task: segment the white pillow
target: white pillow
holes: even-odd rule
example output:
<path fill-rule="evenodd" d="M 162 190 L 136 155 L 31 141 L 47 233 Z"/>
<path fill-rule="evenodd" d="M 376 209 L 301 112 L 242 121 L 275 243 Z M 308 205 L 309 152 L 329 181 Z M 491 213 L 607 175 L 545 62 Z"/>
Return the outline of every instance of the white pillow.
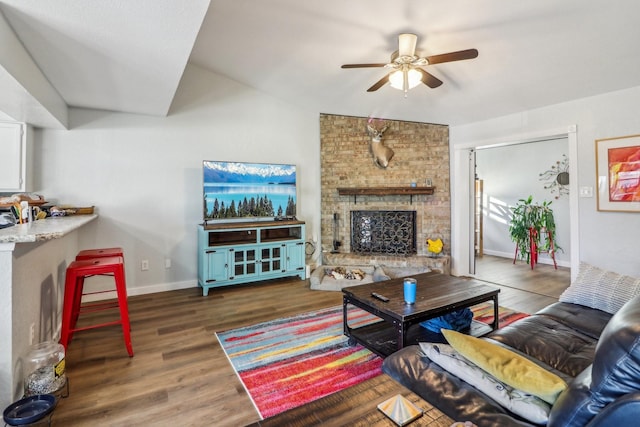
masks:
<path fill-rule="evenodd" d="M 449 345 L 437 343 L 428 343 L 420 342 L 420 347 L 426 356 L 441 367 L 479 390 L 510 411 L 536 424 L 547 424 L 548 418 L 551 406 L 540 398 L 511 387 L 501 382 L 461 355 Z"/>
<path fill-rule="evenodd" d="M 581 263 L 576 279 L 559 297 L 560 302 L 574 303 L 614 314 L 629 300 L 640 293 L 640 279 L 618 274 L 610 271 L 606 271 L 586 263 Z"/>

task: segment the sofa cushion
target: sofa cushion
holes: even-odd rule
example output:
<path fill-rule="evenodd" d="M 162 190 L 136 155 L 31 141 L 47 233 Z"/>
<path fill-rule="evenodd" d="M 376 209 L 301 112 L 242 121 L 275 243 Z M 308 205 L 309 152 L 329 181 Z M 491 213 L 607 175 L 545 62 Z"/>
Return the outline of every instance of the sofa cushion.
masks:
<path fill-rule="evenodd" d="M 461 355 L 449 345 L 436 343 L 419 343 L 420 347 L 427 357 L 449 372 L 475 387 L 512 412 L 526 419 L 538 424 L 547 424 L 550 405 L 537 397 L 509 386 L 488 373 Z"/>
<path fill-rule="evenodd" d="M 622 396 L 640 391 L 640 384 L 638 380 L 640 373 L 640 295 L 625 304 L 611 319 L 603 331 L 596 349 L 593 365 L 585 370 L 559 398 L 550 415 L 550 426 L 553 419 L 553 425 L 562 426 L 584 426 L 607 405 Z"/>
<path fill-rule="evenodd" d="M 558 302 L 546 307 L 537 312 L 536 315 L 543 315 L 551 318 L 574 330 L 578 331 L 597 340 L 600 336 L 603 330 L 612 316 L 612 314 L 585 306 L 570 303 Z"/>
<path fill-rule="evenodd" d="M 554 318 L 542 315 L 534 314 L 490 333 L 488 337 L 535 360 L 539 365 L 547 367 L 566 381 L 570 381 L 592 363 L 598 339 L 582 333 Z"/>
<path fill-rule="evenodd" d="M 573 303 L 601 310 L 613 314 L 615 313 L 629 300 L 640 293 L 640 279 L 604 270 L 586 263 L 581 263 L 578 274 L 575 281 L 560 295 L 559 300 L 561 302 Z"/>
<path fill-rule="evenodd" d="M 548 403 L 553 404 L 557 398 L 558 394 L 567 387 L 566 383 L 558 376 L 546 370 L 533 362 L 506 348 L 481 339 L 454 331 L 442 329 L 442 333 L 453 348 L 465 357 L 499 380 L 516 389 L 522 390 L 540 398 Z"/>

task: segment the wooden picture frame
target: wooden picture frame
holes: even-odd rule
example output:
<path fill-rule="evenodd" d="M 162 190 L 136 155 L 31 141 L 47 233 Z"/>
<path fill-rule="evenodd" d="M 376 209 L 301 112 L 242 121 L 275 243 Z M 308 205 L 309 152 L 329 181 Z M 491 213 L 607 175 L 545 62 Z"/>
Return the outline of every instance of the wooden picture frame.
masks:
<path fill-rule="evenodd" d="M 640 134 L 619 137 L 600 139 L 596 140 L 596 171 L 598 188 L 597 193 L 597 201 L 598 211 L 635 212 L 640 212 Z"/>

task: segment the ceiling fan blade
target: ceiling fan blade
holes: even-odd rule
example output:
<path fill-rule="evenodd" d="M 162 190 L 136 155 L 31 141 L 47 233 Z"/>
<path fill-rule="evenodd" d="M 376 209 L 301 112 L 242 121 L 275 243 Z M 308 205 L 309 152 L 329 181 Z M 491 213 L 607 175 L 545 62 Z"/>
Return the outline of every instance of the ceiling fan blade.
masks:
<path fill-rule="evenodd" d="M 369 64 L 345 64 L 340 67 L 344 69 L 353 68 L 368 68 L 379 67 L 383 67 L 387 65 L 386 63 L 373 63 Z"/>
<path fill-rule="evenodd" d="M 423 83 L 431 88 L 435 88 L 443 84 L 443 82 L 436 77 L 424 70 L 420 68 L 414 68 L 422 74 L 421 80 Z"/>
<path fill-rule="evenodd" d="M 377 90 L 380 88 L 389 81 L 389 77 L 390 73 L 386 75 L 378 81 L 368 89 L 367 88 L 367 92 L 372 92 Z"/>
<path fill-rule="evenodd" d="M 478 57 L 478 51 L 475 49 L 468 49 L 465 50 L 436 55 L 425 57 L 430 65 L 448 62 L 471 59 Z"/>

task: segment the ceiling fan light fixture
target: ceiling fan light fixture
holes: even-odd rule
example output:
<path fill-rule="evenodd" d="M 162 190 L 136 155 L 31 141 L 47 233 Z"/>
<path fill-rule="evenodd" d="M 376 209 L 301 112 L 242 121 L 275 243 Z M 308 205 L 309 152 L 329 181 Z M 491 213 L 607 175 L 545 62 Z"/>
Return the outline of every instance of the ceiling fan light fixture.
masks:
<path fill-rule="evenodd" d="M 404 70 L 400 69 L 390 74 L 388 79 L 391 86 L 396 89 L 406 91 L 415 87 L 421 83 L 422 75 L 419 71 L 413 68 L 405 69 Z M 405 84 L 405 74 L 406 76 L 406 87 Z"/>

